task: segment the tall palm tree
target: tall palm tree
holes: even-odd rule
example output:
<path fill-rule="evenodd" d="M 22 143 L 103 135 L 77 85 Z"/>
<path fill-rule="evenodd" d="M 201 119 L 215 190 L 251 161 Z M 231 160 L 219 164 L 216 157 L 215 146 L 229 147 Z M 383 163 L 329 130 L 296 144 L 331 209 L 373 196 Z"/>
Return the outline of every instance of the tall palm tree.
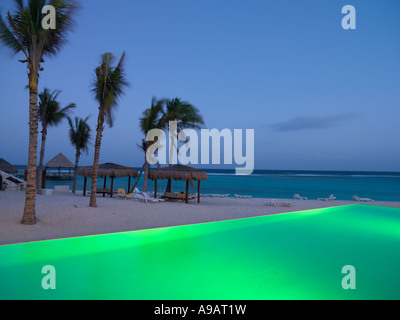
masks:
<path fill-rule="evenodd" d="M 184 101 L 179 98 L 175 98 L 171 100 L 166 100 L 166 108 L 160 121 L 160 126 L 164 128 L 168 127 L 170 121 L 177 121 L 177 133 L 186 128 L 199 129 L 204 123 L 202 116 L 200 114 L 198 109 L 187 101 Z M 169 165 L 172 165 L 174 147 L 173 149 L 170 145 Z M 171 191 L 171 181 L 169 178 L 167 187 L 167 191 Z M 177 144 L 177 141 L 174 141 L 174 136 L 171 142 L 173 146 Z"/>
<path fill-rule="evenodd" d="M 78 8 L 77 0 L 29 0 L 26 6 L 24 0 L 14 0 L 16 7 L 16 11 L 12 14 L 8 12 L 4 21 L 0 15 L 0 42 L 9 49 L 12 54 L 22 54 L 25 60 L 18 60 L 23 63 L 27 63 L 28 72 L 29 104 L 29 146 L 27 172 L 27 182 L 25 204 L 23 216 L 21 223 L 31 225 L 37 223 L 35 207 L 36 191 L 37 136 L 38 136 L 38 112 L 37 108 L 38 92 L 39 72 L 44 70 L 40 64 L 44 62 L 44 58 L 55 56 L 66 42 L 68 32 L 72 30 L 74 23 L 73 18 Z M 56 29 L 47 29 L 42 28 L 42 20 L 44 16 L 41 12 L 43 7 L 48 4 L 51 5 L 56 9 Z"/>
<path fill-rule="evenodd" d="M 76 191 L 77 172 L 79 161 L 81 155 L 81 151 L 88 153 L 88 148 L 91 137 L 91 129 L 88 123 L 89 116 L 84 119 L 76 117 L 74 124 L 70 117 L 67 117 L 70 128 L 69 131 L 70 140 L 72 144 L 76 150 L 76 154 L 74 170 L 73 185 L 72 192 L 75 193 Z"/>
<path fill-rule="evenodd" d="M 139 120 L 140 124 L 140 128 L 144 135 L 146 136 L 149 131 L 153 129 L 160 128 L 162 124 L 161 121 L 161 116 L 164 112 L 163 107 L 165 100 L 157 100 L 153 96 L 151 107 L 147 109 L 142 113 L 142 117 Z M 145 155 L 144 172 L 143 191 L 147 193 L 147 185 L 148 179 L 149 165 L 146 154 L 148 149 L 154 142 L 147 141 L 143 138 L 140 148 L 144 151 Z"/>
<path fill-rule="evenodd" d="M 101 65 L 96 68 L 95 73 L 96 75 L 92 85 L 92 90 L 99 105 L 99 111 L 97 123 L 95 145 L 95 152 L 94 156 L 92 180 L 90 203 L 90 207 L 96 207 L 96 194 L 97 188 L 98 168 L 100 153 L 102 134 L 104 127 L 105 120 L 111 128 L 113 125 L 113 112 L 117 105 L 118 99 L 124 94 L 123 90 L 128 84 L 125 78 L 126 77 L 124 67 L 125 51 L 116 67 L 114 64 L 116 60 L 114 55 L 110 53 L 103 54 L 101 60 Z"/>
<path fill-rule="evenodd" d="M 61 109 L 60 104 L 57 100 L 58 96 L 61 91 L 57 90 L 50 92 L 49 89 L 45 88 L 42 93 L 39 94 L 39 103 L 38 107 L 39 119 L 42 125 L 41 140 L 41 145 L 39 165 L 37 173 L 37 193 L 42 195 L 42 174 L 45 149 L 46 140 L 47 134 L 47 128 L 53 126 L 57 126 L 63 119 L 67 117 L 67 113 L 77 106 L 72 103 L 66 107 Z"/>

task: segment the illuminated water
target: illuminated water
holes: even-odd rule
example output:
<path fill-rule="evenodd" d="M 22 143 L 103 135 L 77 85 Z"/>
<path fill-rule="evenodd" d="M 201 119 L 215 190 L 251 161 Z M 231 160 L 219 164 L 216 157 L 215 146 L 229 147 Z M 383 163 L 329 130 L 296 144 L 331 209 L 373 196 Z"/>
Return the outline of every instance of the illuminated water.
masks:
<path fill-rule="evenodd" d="M 188 300 L 307 299 L 400 299 L 400 209 L 360 205 L 348 206 L 237 220 L 149 230 L 3 246 L 0 246 L 0 299 L 115 299 Z M 42 289 L 42 268 L 47 265 L 54 266 L 56 273 L 56 290 L 46 290 Z M 345 290 L 342 286 L 342 268 L 348 265 L 355 267 L 355 290 Z"/>

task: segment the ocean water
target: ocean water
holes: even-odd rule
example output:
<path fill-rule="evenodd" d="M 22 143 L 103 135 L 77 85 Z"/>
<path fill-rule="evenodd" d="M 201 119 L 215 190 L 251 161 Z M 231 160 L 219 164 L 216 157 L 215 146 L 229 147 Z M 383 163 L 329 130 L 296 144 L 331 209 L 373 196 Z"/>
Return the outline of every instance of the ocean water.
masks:
<path fill-rule="evenodd" d="M 310 199 L 316 199 L 322 197 L 328 197 L 332 194 L 339 200 L 351 200 L 354 193 L 361 197 L 365 197 L 380 201 L 400 201 L 400 172 L 369 172 L 327 171 L 287 171 L 255 170 L 251 176 L 241 176 L 235 175 L 233 170 L 206 170 L 209 179 L 201 182 L 201 193 L 210 194 L 214 193 L 235 195 L 233 194 L 249 195 L 259 198 L 293 198 L 295 192 Z M 56 185 L 69 185 L 72 189 L 72 180 L 62 181 L 46 180 L 46 188 L 51 189 Z M 114 180 L 114 189 L 123 188 L 127 191 L 128 183 L 128 178 L 119 178 Z M 180 192 L 185 190 L 186 183 L 182 181 L 173 181 L 172 188 L 174 192 Z M 158 180 L 158 193 L 162 192 L 166 189 L 167 180 Z M 83 177 L 78 176 L 77 183 L 77 190 L 83 190 Z M 148 191 L 154 191 L 154 181 L 148 180 Z M 143 190 L 143 174 L 138 184 L 138 189 Z M 104 179 L 98 178 L 98 188 L 103 188 Z M 190 192 L 197 192 L 197 181 L 194 188 L 190 186 Z M 88 178 L 87 191 L 90 191 L 90 180 Z M 107 179 L 107 187 L 110 188 L 111 180 Z M 131 179 L 132 187 L 136 179 Z M 24 166 L 17 166 L 18 169 L 24 169 Z"/>

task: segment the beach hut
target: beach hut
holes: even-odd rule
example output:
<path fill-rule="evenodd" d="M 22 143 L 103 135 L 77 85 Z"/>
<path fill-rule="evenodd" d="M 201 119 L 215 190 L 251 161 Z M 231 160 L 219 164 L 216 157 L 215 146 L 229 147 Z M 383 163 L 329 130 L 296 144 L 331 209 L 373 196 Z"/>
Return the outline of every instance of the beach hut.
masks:
<path fill-rule="evenodd" d="M 71 172 L 72 169 L 74 169 L 74 164 L 65 156 L 61 153 L 59 153 L 59 154 L 49 161 L 44 167 L 46 171 L 46 177 L 49 179 L 64 180 L 68 180 L 73 179 L 73 175 Z M 61 172 L 61 169 L 68 169 L 68 173 L 64 172 Z M 57 171 L 55 172 L 51 172 L 51 169 L 57 169 Z"/>
<path fill-rule="evenodd" d="M 0 171 L 3 171 L 9 174 L 14 174 L 18 172 L 18 169 L 16 168 L 8 162 L 2 158 L 0 158 Z"/>
<path fill-rule="evenodd" d="M 161 180 L 165 179 L 172 180 L 179 180 L 186 181 L 186 192 L 183 199 L 188 203 L 189 197 L 189 181 L 193 186 L 193 180 L 197 180 L 198 182 L 197 202 L 200 203 L 200 181 L 209 179 L 205 172 L 198 169 L 178 164 L 171 166 L 165 167 L 152 170 L 149 173 L 149 179 L 154 180 L 155 182 L 155 192 L 154 196 L 157 197 L 157 180 Z M 172 194 L 170 194 L 165 197 L 175 198 L 179 198 L 179 196 Z"/>
<path fill-rule="evenodd" d="M 96 193 L 102 193 L 104 198 L 106 193 L 110 193 L 112 198 L 113 192 L 113 183 L 115 178 L 125 177 L 129 177 L 128 182 L 128 191 L 130 187 L 131 178 L 135 178 L 139 177 L 138 171 L 132 168 L 112 163 L 107 163 L 98 165 L 98 177 L 104 177 L 104 185 L 103 189 L 98 189 Z M 85 196 L 86 192 L 87 178 L 91 178 L 93 173 L 93 166 L 88 166 L 86 167 L 82 167 L 77 170 L 77 174 L 84 177 L 84 181 L 83 196 Z M 111 189 L 106 189 L 107 178 L 111 178 Z"/>

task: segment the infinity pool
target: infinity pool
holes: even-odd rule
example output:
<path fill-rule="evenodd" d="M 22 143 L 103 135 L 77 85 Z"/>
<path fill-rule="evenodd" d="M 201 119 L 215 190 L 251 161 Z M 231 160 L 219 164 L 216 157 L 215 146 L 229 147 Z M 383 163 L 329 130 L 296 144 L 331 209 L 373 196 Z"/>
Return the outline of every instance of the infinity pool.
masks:
<path fill-rule="evenodd" d="M 236 220 L 148 230 L 0 246 L 0 299 L 119 299 L 183 300 L 316 299 L 400 299 L 400 209 L 362 205 L 347 206 Z M 354 266 L 356 289 L 343 290 L 342 279 L 347 275 L 342 273 L 342 268 L 347 265 Z M 53 266 L 56 289 L 43 290 L 42 279 L 47 275 L 41 271 L 44 266 Z"/>

